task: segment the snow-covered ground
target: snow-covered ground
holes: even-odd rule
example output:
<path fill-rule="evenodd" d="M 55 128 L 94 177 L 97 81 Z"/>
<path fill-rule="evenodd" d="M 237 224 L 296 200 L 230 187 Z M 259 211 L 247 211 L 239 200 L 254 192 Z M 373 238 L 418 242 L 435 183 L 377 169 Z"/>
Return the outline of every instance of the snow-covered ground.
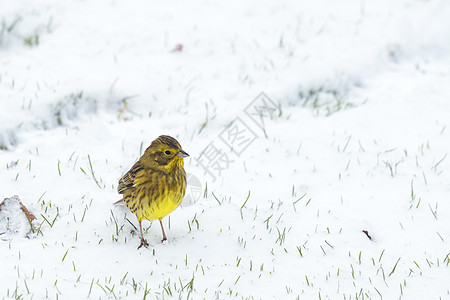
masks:
<path fill-rule="evenodd" d="M 447 0 L 237 1 L 155 1 L 133 0 L 62 1 L 0 0 L 0 202 L 15 195 L 37 218 L 35 231 L 28 234 L 27 221 L 15 204 L 0 212 L 0 298 L 139 298 L 348 299 L 450 299 L 450 88 L 450 4 Z M 139 244 L 136 218 L 125 207 L 111 204 L 121 198 L 116 192 L 118 179 L 126 172 L 154 138 L 162 134 L 174 135 L 191 157 L 185 160 L 185 170 L 190 174 L 188 195 L 181 207 L 164 220 L 168 241 L 162 244 L 159 223 L 144 222 L 149 249 L 136 249 Z"/>

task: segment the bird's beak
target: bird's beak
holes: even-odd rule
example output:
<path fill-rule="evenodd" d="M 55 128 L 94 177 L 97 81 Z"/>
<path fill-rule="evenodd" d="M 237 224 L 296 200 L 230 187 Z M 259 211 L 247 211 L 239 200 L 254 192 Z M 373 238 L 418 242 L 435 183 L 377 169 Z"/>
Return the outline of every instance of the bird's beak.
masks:
<path fill-rule="evenodd" d="M 190 155 L 183 150 L 179 150 L 181 151 L 177 153 L 177 156 L 182 158 L 187 157 Z"/>

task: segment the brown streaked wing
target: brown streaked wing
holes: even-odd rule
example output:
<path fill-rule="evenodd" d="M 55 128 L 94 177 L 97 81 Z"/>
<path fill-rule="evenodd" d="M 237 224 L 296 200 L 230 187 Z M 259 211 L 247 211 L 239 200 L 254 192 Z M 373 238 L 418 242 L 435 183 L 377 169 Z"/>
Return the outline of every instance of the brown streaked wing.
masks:
<path fill-rule="evenodd" d="M 127 189 L 134 188 L 136 178 L 140 175 L 138 174 L 144 171 L 144 170 L 140 163 L 140 160 L 133 165 L 133 167 L 126 173 L 125 173 L 119 181 L 119 184 L 117 190 L 119 194 L 123 194 Z"/>

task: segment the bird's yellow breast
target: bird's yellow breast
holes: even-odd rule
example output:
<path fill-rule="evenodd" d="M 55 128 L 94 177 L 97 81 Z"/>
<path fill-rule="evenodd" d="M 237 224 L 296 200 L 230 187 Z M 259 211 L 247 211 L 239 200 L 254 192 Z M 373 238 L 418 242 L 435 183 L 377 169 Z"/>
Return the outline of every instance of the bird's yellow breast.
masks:
<path fill-rule="evenodd" d="M 184 193 L 167 191 L 162 195 L 156 199 L 142 199 L 143 206 L 142 213 L 142 218 L 148 220 L 156 220 L 156 219 L 160 220 L 173 211 L 179 206 L 183 198 Z"/>
<path fill-rule="evenodd" d="M 138 222 L 143 219 L 150 220 L 160 220 L 173 211 L 179 206 L 183 199 L 186 189 L 186 176 L 184 170 L 182 169 L 173 174 L 167 175 L 153 173 L 151 176 L 146 176 L 135 181 L 138 183 L 133 190 L 124 197 L 126 205 L 137 216 Z M 143 178 L 151 179 L 147 181 Z"/>

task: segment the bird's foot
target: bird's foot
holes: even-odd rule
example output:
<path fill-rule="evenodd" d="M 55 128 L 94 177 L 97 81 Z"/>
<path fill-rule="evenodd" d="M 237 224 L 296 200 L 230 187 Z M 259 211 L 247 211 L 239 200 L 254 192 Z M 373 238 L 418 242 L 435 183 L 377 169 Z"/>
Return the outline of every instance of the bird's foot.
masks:
<path fill-rule="evenodd" d="M 166 239 L 165 235 L 161 241 L 162 244 L 164 241 L 167 241 L 167 237 Z"/>
<path fill-rule="evenodd" d="M 145 248 L 148 248 L 149 244 L 148 243 L 145 239 L 141 239 L 141 242 L 138 248 L 136 249 L 140 249 L 143 245 Z"/>

